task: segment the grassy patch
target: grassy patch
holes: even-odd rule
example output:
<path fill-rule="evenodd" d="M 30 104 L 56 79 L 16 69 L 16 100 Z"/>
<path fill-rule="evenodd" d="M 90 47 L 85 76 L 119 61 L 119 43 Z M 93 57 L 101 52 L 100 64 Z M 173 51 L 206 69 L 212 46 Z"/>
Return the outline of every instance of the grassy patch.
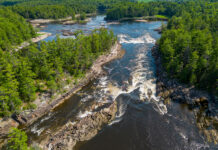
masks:
<path fill-rule="evenodd" d="M 155 0 L 137 0 L 140 2 L 148 2 L 153 1 Z"/>
<path fill-rule="evenodd" d="M 167 16 L 159 15 L 155 15 L 156 18 L 167 19 L 169 18 Z"/>
<path fill-rule="evenodd" d="M 37 33 L 36 36 L 37 37 L 44 35 L 43 33 Z"/>

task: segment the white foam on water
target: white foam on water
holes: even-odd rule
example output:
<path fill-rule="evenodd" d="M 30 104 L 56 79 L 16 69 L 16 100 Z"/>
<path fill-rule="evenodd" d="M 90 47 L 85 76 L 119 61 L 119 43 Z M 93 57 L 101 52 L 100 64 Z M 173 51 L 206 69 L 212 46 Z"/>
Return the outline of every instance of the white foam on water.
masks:
<path fill-rule="evenodd" d="M 155 39 L 151 37 L 149 33 L 146 33 L 146 34 L 140 37 L 134 38 L 129 37 L 128 35 L 122 34 L 118 35 L 118 37 L 120 41 L 120 43 L 124 43 L 135 44 L 152 43 L 154 44 L 156 40 Z"/>
<path fill-rule="evenodd" d="M 44 118 L 40 120 L 40 124 L 41 123 L 51 118 L 51 113 L 49 113 L 48 116 L 47 116 Z"/>
<path fill-rule="evenodd" d="M 190 146 L 191 144 L 190 148 L 189 146 L 190 150 L 199 150 L 211 147 L 207 144 L 204 144 L 198 143 L 194 141 L 192 142 L 191 142 Z"/>
<path fill-rule="evenodd" d="M 168 112 L 167 109 L 166 105 L 162 104 L 164 103 L 160 103 L 158 104 L 157 104 L 159 112 L 159 113 L 163 115 L 167 113 Z"/>
<path fill-rule="evenodd" d="M 180 135 L 183 139 L 187 141 L 188 139 L 188 138 L 184 133 L 180 132 L 179 133 Z"/>
<path fill-rule="evenodd" d="M 90 95 L 88 95 L 80 100 L 83 102 L 86 102 L 90 100 L 91 98 L 92 100 L 92 96 Z"/>
<path fill-rule="evenodd" d="M 87 116 L 92 114 L 93 113 L 89 111 L 81 112 L 81 110 L 77 116 L 79 118 L 83 118 Z"/>
<path fill-rule="evenodd" d="M 135 88 L 139 88 L 140 93 L 140 99 L 143 100 L 143 98 L 148 98 L 148 92 L 149 88 L 152 92 L 151 95 L 155 100 L 156 94 L 156 80 L 154 72 L 155 72 L 154 68 L 152 68 L 150 62 L 147 55 L 148 51 L 146 47 L 138 50 L 138 54 L 136 56 L 135 64 L 136 64 L 133 69 L 132 67 L 133 73 L 132 71 L 131 75 L 133 79 L 132 81 Z M 149 62 L 147 62 L 148 60 Z"/>
<path fill-rule="evenodd" d="M 163 114 L 167 113 L 167 109 L 165 105 L 163 103 L 159 103 L 159 97 L 156 97 L 156 84 L 155 69 L 152 63 L 152 59 L 150 57 L 149 51 L 146 47 L 146 44 L 145 46 L 137 50 L 136 59 L 134 59 L 132 63 L 136 63 L 135 64 L 134 66 L 130 68 L 128 66 L 128 70 L 131 70 L 132 84 L 128 83 L 128 81 L 125 81 L 125 88 L 120 87 L 117 83 L 111 83 L 109 78 L 107 76 L 99 78 L 99 82 L 96 86 L 96 90 L 94 90 L 93 94 L 93 98 L 98 102 L 109 102 L 108 100 L 110 99 L 115 100 L 119 95 L 127 93 L 131 93 L 133 91 L 137 89 L 139 89 L 140 95 L 139 94 L 140 100 L 146 100 L 151 101 L 151 99 L 154 100 L 157 105 L 158 112 L 163 115 Z M 151 37 L 149 33 L 147 33 L 142 36 L 136 38 L 132 38 L 127 35 L 123 34 L 118 35 L 119 39 L 120 39 L 120 43 L 143 44 L 144 43 L 155 43 L 155 39 Z M 118 112 L 116 117 L 113 122 L 112 121 L 110 125 L 111 125 L 118 122 L 122 120 L 123 115 L 125 114 L 127 104 L 121 104 L 123 105 L 119 105 Z M 78 115 L 79 118 L 83 118 L 92 113 L 92 112 L 87 111 L 83 113 L 81 111 Z M 88 100 L 88 97 L 84 98 Z"/>
<path fill-rule="evenodd" d="M 125 113 L 127 108 L 127 104 L 121 101 L 121 105 L 120 103 L 116 114 L 116 115 L 115 119 L 108 125 L 110 126 L 119 122 L 122 120 L 123 116 Z"/>
<path fill-rule="evenodd" d="M 167 112 L 167 106 L 160 102 L 160 98 L 156 96 L 156 84 L 155 69 L 152 63 L 152 59 L 150 57 L 148 48 L 144 47 L 142 48 L 141 48 L 137 51 L 138 53 L 136 56 L 135 62 L 135 66 L 132 68 L 133 72 L 131 73 L 132 79 L 132 85 L 135 89 L 139 88 L 140 94 L 140 100 L 147 100 L 149 101 L 154 100 L 154 101 L 157 106 L 158 112 L 162 115 L 166 114 Z M 149 40 L 151 41 L 149 37 Z"/>
<path fill-rule="evenodd" d="M 38 136 L 46 129 L 44 128 L 37 129 L 39 128 L 37 128 L 38 124 L 34 125 L 34 126 L 35 127 L 31 128 L 31 132 L 38 135 Z"/>

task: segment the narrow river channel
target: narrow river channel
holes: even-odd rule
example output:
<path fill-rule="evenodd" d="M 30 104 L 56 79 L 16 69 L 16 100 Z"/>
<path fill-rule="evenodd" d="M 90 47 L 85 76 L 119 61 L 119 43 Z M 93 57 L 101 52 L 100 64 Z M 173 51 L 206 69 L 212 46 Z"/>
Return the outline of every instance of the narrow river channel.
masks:
<path fill-rule="evenodd" d="M 73 122 L 86 116 L 92 113 L 87 111 L 87 107 L 96 102 L 100 102 L 104 101 L 106 103 L 115 100 L 118 102 L 118 111 L 115 120 L 101 130 L 99 134 L 89 141 L 77 144 L 76 149 L 81 150 L 183 150 L 212 149 L 205 141 L 204 137 L 200 134 L 192 111 L 180 104 L 172 102 L 172 104 L 167 106 L 163 104 L 160 97 L 156 97 L 156 87 L 155 64 L 151 54 L 151 49 L 154 45 L 156 41 L 161 36 L 153 30 L 161 26 L 161 22 L 126 22 L 119 24 L 109 24 L 104 21 L 104 16 L 96 16 L 90 22 L 85 25 L 70 25 L 50 24 L 42 30 L 54 34 L 44 40 L 51 40 L 55 38 L 57 34 L 61 34 L 61 30 L 69 30 L 74 31 L 80 29 L 86 32 L 102 26 L 111 29 L 117 35 L 122 47 L 126 52 L 123 58 L 114 61 L 104 66 L 104 68 L 108 73 L 107 75 L 91 82 L 80 91 L 72 96 L 71 98 L 58 107 L 52 112 L 42 117 L 27 129 L 29 139 L 32 143 L 41 141 L 51 133 L 57 130 L 69 121 Z"/>

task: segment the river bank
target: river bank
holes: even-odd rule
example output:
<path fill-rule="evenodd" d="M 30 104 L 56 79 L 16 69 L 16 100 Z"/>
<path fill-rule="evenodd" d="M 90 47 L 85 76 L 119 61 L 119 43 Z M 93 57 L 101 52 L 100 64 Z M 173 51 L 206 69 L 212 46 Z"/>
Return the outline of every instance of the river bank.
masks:
<path fill-rule="evenodd" d="M 156 85 L 156 87 L 157 95 L 163 98 L 165 104 L 170 105 L 171 101 L 172 101 L 183 104 L 186 108 L 187 106 L 189 110 L 194 112 L 196 119 L 196 124 L 199 129 L 201 134 L 203 134 L 209 143 L 211 143 L 218 144 L 218 133 L 217 129 L 218 119 L 218 106 L 217 102 L 218 102 L 217 98 L 213 95 L 209 94 L 208 92 L 197 89 L 193 86 L 189 86 L 181 83 L 179 82 L 175 79 L 170 79 L 164 69 L 161 63 L 161 56 L 158 51 L 158 45 L 155 45 L 152 49 L 152 54 L 155 59 L 157 80 Z"/>
<path fill-rule="evenodd" d="M 68 90 L 64 93 L 59 95 L 56 95 L 56 99 L 52 100 L 52 98 L 51 97 L 46 99 L 41 100 L 39 99 L 34 102 L 38 104 L 36 109 L 27 112 L 23 112 L 18 115 L 13 115 L 14 121 L 11 117 L 7 120 L 3 120 L 3 118 L 0 123 L 0 137 L 3 141 L 0 142 L 1 143 L 3 143 L 4 139 L 7 135 L 11 127 L 17 127 L 20 125 L 27 127 L 33 123 L 35 121 L 55 108 L 61 104 L 73 94 L 79 90 L 84 86 L 94 79 L 105 74 L 104 70 L 102 69 L 102 65 L 103 65 L 115 59 L 119 58 L 123 56 L 124 52 L 125 51 L 121 50 L 121 46 L 117 41 L 111 48 L 109 52 L 103 55 L 99 56 L 99 57 L 93 64 L 90 70 L 86 73 L 85 77 L 79 80 L 77 84 L 73 84 L 69 86 Z"/>
<path fill-rule="evenodd" d="M 79 80 L 78 79 L 78 84 L 73 84 L 69 90 L 63 94 L 59 95 L 56 96 L 58 97 L 54 100 L 47 99 L 46 101 L 40 102 L 42 103 L 38 105 L 39 107 L 35 110 L 32 112 L 28 114 L 23 114 L 22 117 L 26 119 L 22 119 L 24 120 L 28 120 L 23 122 L 24 121 L 20 120 L 20 123 L 26 125 L 24 126 L 28 126 L 36 120 L 42 116 L 47 113 L 51 110 L 55 108 L 62 103 L 67 99 L 73 94 L 79 90 L 84 86 L 90 82 L 92 80 L 99 77 L 100 76 L 105 74 L 105 73 L 102 68 L 102 64 L 103 65 L 115 59 L 122 57 L 122 54 L 121 45 L 117 42 L 111 49 L 109 53 L 101 56 L 94 62 L 90 70 L 86 73 L 85 77 Z"/>
<path fill-rule="evenodd" d="M 111 103 L 106 103 L 106 104 L 102 102 L 100 103 L 95 103 L 89 108 L 88 112 L 90 112 L 88 115 L 79 120 L 72 122 L 70 121 L 65 125 L 56 133 L 50 133 L 50 134 L 47 139 L 43 140 L 38 146 L 43 149 L 57 150 L 62 149 L 67 150 L 71 150 L 80 142 L 86 141 L 89 140 L 95 136 L 102 128 L 104 126 L 114 119 L 117 111 L 117 103 L 118 102 L 114 101 Z"/>
<path fill-rule="evenodd" d="M 91 19 L 91 17 L 96 16 L 96 13 L 89 13 L 91 14 L 86 14 L 87 17 L 89 17 L 84 20 L 76 20 L 78 19 L 72 20 L 72 16 L 70 16 L 65 18 L 57 19 L 38 19 L 28 20 L 34 28 L 35 27 L 43 27 L 44 24 L 54 23 L 58 23 L 66 25 L 74 24 L 79 23 L 86 23 L 90 21 Z M 80 16 L 80 14 L 76 14 L 75 17 L 75 18 L 79 18 Z"/>
<path fill-rule="evenodd" d="M 157 16 L 144 16 L 140 17 L 125 17 L 118 20 L 107 20 L 110 24 L 110 22 L 114 23 L 117 23 L 125 21 L 129 21 L 142 22 L 158 21 L 168 21 L 168 18 L 165 18 Z"/>
<path fill-rule="evenodd" d="M 34 38 L 31 39 L 30 42 L 26 41 L 21 44 L 21 45 L 16 47 L 16 48 L 13 49 L 16 51 L 17 51 L 24 48 L 25 47 L 29 46 L 31 42 L 34 43 L 36 43 L 52 35 L 50 34 L 52 33 L 44 32 L 37 32 L 38 36 Z"/>

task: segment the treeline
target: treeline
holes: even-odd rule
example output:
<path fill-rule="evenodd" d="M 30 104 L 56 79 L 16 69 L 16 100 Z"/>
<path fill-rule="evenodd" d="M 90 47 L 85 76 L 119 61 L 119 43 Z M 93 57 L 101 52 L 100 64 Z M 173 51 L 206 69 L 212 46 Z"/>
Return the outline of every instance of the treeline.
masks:
<path fill-rule="evenodd" d="M 123 2 L 132 1 L 130 0 L 78 0 L 55 0 L 57 1 L 49 0 L 20 0 L 3 0 L 0 4 L 0 5 L 9 7 L 11 9 L 25 18 L 34 19 L 41 18 L 46 19 L 51 18 L 55 19 L 69 17 L 67 16 L 71 16 L 74 14 L 89 13 L 94 13 L 97 11 L 103 11 L 106 9 L 119 2 Z"/>
<path fill-rule="evenodd" d="M 26 48 L 21 51 L 15 52 L 4 51 L 0 49 L 0 96 L 0 116 L 7 116 L 14 112 L 18 111 L 24 106 L 23 103 L 29 103 L 35 100 L 38 93 L 46 92 L 51 94 L 53 94 L 67 84 L 71 82 L 84 75 L 85 73 L 90 67 L 95 59 L 100 55 L 108 51 L 117 39 L 112 32 L 102 28 L 103 29 L 94 30 L 90 35 L 86 36 L 82 32 L 78 32 L 75 39 L 72 38 L 64 39 L 57 38 L 56 40 L 48 42 L 43 42 L 39 45 L 32 45 Z M 32 107 L 32 105 L 28 105 L 24 107 Z"/>
<path fill-rule="evenodd" d="M 160 51 L 162 55 L 163 64 L 170 76 L 177 78 L 183 82 L 192 84 L 197 86 L 197 87 L 209 90 L 217 94 L 218 92 L 218 35 L 218 14 L 217 16 L 218 3 L 209 3 L 200 1 L 198 2 L 188 2 L 181 5 L 182 9 L 181 15 L 175 16 L 170 19 L 168 23 L 167 27 L 163 33 L 161 38 L 159 42 Z"/>
<path fill-rule="evenodd" d="M 124 18 L 125 18 L 141 17 L 146 16 L 163 15 L 168 17 L 172 17 L 182 9 L 179 5 L 178 3 L 172 2 L 153 2 L 145 3 L 141 2 L 141 3 L 130 2 L 128 3 L 120 3 L 116 5 L 107 11 L 106 15 L 106 19 L 109 20 L 118 20 Z"/>
<path fill-rule="evenodd" d="M 171 18 L 168 22 L 167 27 L 163 29 L 163 33 L 161 38 L 159 42 L 160 52 L 162 56 L 162 60 L 163 64 L 170 76 L 178 79 L 183 82 L 191 84 L 196 86 L 213 92 L 218 94 L 218 25 L 218 15 L 217 17 L 218 2 L 213 2 L 213 0 L 192 0 L 194 1 L 163 2 L 135 3 L 127 3 L 118 5 L 111 9 L 107 13 L 107 20 L 118 20 L 127 17 L 127 18 L 147 16 L 162 15 L 167 16 Z"/>
<path fill-rule="evenodd" d="M 17 45 L 31 38 L 36 36 L 36 34 L 34 30 L 30 24 L 26 22 L 24 18 L 16 14 L 10 10 L 6 8 L 0 8 L 0 48 L 3 50 L 9 50 L 12 46 Z"/>
<path fill-rule="evenodd" d="M 75 16 L 75 12 L 73 8 L 72 7 L 68 7 L 63 5 L 41 5 L 37 6 L 15 6 L 11 7 L 12 10 L 25 18 L 32 19 L 38 19 L 38 18 L 42 19 L 46 19 L 50 18 L 52 19 L 65 18 L 71 16 Z"/>

